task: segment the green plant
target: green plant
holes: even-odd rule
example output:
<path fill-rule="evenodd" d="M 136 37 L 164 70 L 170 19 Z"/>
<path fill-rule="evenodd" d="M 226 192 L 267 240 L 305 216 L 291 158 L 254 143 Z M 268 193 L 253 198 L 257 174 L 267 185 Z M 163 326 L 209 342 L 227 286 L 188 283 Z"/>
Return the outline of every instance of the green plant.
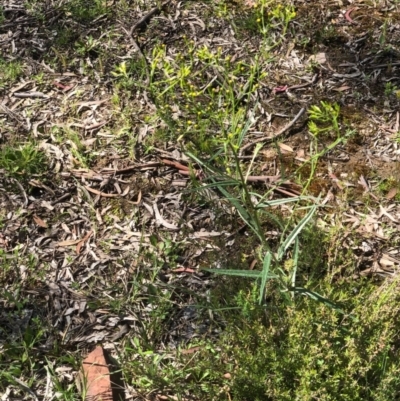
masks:
<path fill-rule="evenodd" d="M 385 83 L 384 93 L 386 97 L 389 97 L 396 93 L 397 96 L 398 90 L 397 86 L 390 81 L 389 81 Z"/>
<path fill-rule="evenodd" d="M 87 37 L 80 41 L 77 41 L 75 45 L 77 53 L 81 56 L 85 56 L 89 54 L 91 52 L 95 52 L 98 45 L 98 41 L 91 36 L 90 35 Z"/>
<path fill-rule="evenodd" d="M 354 131 L 348 128 L 343 136 L 341 133 L 341 128 L 339 124 L 340 107 L 337 103 L 331 104 L 327 102 L 321 101 L 320 106 L 312 105 L 308 111 L 310 120 L 308 124 L 309 131 L 312 137 L 310 149 L 311 156 L 309 160 L 302 165 L 296 172 L 301 172 L 306 166 L 310 166 L 310 172 L 306 182 L 303 186 L 303 193 L 307 193 L 306 192 L 315 176 L 316 171 L 319 159 L 324 155 L 331 151 L 340 144 L 345 142 L 354 135 Z M 319 151 L 319 145 L 320 141 L 325 141 L 331 137 L 335 138 L 334 141 L 328 145 L 324 144 L 323 148 Z"/>
<path fill-rule="evenodd" d="M 327 102 L 321 101 L 320 106 L 312 105 L 308 111 L 310 120 L 308 127 L 311 134 L 315 137 L 319 136 L 324 133 L 333 133 L 336 138 L 340 137 L 339 117 L 340 111 L 340 107 L 337 103 L 331 104 Z"/>
<path fill-rule="evenodd" d="M 296 17 L 296 13 L 293 5 L 289 5 L 280 3 L 273 8 L 268 13 L 269 18 L 270 17 L 272 22 L 278 26 L 282 26 L 282 35 L 284 36 L 286 33 L 290 22 Z M 262 6 L 265 8 L 265 5 Z"/>
<path fill-rule="evenodd" d="M 65 383 L 60 373 L 57 373 L 57 366 L 55 362 L 53 362 L 46 357 L 46 364 L 44 368 L 48 376 L 51 380 L 52 385 L 54 389 L 54 392 L 58 400 L 69 401 L 76 401 L 77 399 L 81 399 L 77 393 L 77 389 L 74 383 Z M 56 362 L 62 363 L 60 362 L 68 363 L 68 365 L 76 365 L 76 360 L 66 357 L 68 358 L 61 358 Z"/>
<path fill-rule="evenodd" d="M 68 150 L 73 157 L 73 162 L 78 165 L 86 168 L 90 166 L 91 162 L 96 156 L 95 143 L 93 143 L 91 148 L 89 150 L 87 145 L 83 142 L 80 134 L 72 129 L 68 128 L 64 129 L 57 126 L 52 126 L 52 132 L 54 136 L 60 144 L 64 144 L 68 149 Z"/>
<path fill-rule="evenodd" d="M 25 309 L 17 312 L 9 312 L 8 317 L 9 321 L 14 323 L 14 332 L 8 329 L 13 326 L 8 324 L 1 337 L 8 340 L 2 344 L 2 352 L 0 355 L 0 389 L 7 383 L 19 382 L 16 378 L 22 375 L 28 378 L 27 388 L 31 386 L 34 379 L 35 373 L 40 363 L 37 352 L 35 352 L 35 348 L 42 344 L 45 336 L 45 331 L 39 318 L 29 316 L 30 312 Z M 20 324 L 20 327 L 15 326 Z"/>
<path fill-rule="evenodd" d="M 340 315 L 326 304 L 313 302 L 310 298 L 304 297 L 290 307 L 274 302 L 274 293 L 266 310 L 256 305 L 252 289 L 242 293 L 239 304 L 251 304 L 252 308 L 247 307 L 247 319 L 242 319 L 232 316 L 225 334 L 220 342 L 222 360 L 234 361 L 232 380 L 230 384 L 231 399 L 235 401 L 251 400 L 308 400 L 312 399 L 360 401 L 365 400 L 385 400 L 398 394 L 400 382 L 398 378 L 399 366 L 397 360 L 400 350 L 394 339 L 399 329 L 398 316 L 398 278 L 381 286 L 375 286 L 365 281 L 354 283 L 348 282 L 332 283 L 330 276 L 309 283 L 328 295 L 337 303 L 346 304 L 346 314 Z"/>
<path fill-rule="evenodd" d="M 19 61 L 6 61 L 4 58 L 0 57 L 0 89 L 6 86 L 11 84 L 18 79 L 18 77 L 22 74 L 23 70 L 22 65 Z"/>
<path fill-rule="evenodd" d="M 258 81 L 267 75 L 260 70 L 260 59 L 256 56 L 247 64 L 243 61 L 233 62 L 230 56 L 223 57 L 221 48 L 211 51 L 210 47 L 204 46 L 196 48 L 194 42 L 184 39 L 186 51 L 178 54 L 174 61 L 166 56 L 166 46 L 160 45 L 154 48 L 151 62 L 149 66 L 149 74 L 151 93 L 156 104 L 159 117 L 167 124 L 168 130 L 163 130 L 163 135 L 178 139 L 194 152 L 213 154 L 224 141 L 224 134 L 227 128 L 227 121 L 238 113 L 244 113 L 249 97 L 258 89 Z M 211 80 L 207 76 L 215 76 Z"/>
<path fill-rule="evenodd" d="M 325 298 L 314 292 L 296 285 L 296 279 L 299 250 L 299 235 L 311 219 L 317 208 L 318 200 L 311 206 L 298 207 L 298 211 L 302 210 L 307 211 L 295 226 L 290 230 L 290 221 L 285 224 L 268 211 L 275 206 L 293 202 L 299 203 L 312 198 L 298 197 L 273 201 L 266 201 L 268 194 L 261 195 L 251 191 L 247 183 L 247 178 L 250 173 L 251 163 L 246 173 L 242 171 L 242 167 L 238 158 L 238 153 L 244 137 L 251 126 L 249 121 L 245 124 L 240 124 L 241 129 L 237 130 L 237 120 L 233 119 L 233 129 L 225 138 L 223 149 L 225 156 L 224 166 L 228 164 L 226 158 L 230 157 L 234 164 L 234 171 L 225 173 L 212 166 L 211 162 L 205 162 L 192 153 L 187 154 L 199 165 L 207 175 L 208 184 L 203 188 L 215 188 L 234 207 L 243 221 L 252 231 L 259 242 L 258 257 L 262 264 L 261 271 L 254 271 L 231 269 L 205 269 L 216 274 L 249 278 L 257 280 L 259 285 L 259 293 L 258 300 L 260 304 L 264 304 L 267 285 L 269 281 L 276 283 L 280 291 L 286 297 L 288 293 L 299 293 L 310 297 L 316 300 L 324 302 L 335 308 L 337 307 Z M 265 236 L 262 222 L 266 217 L 276 222 L 282 233 L 277 249 L 272 249 Z M 290 257 L 288 257 L 289 250 L 293 247 Z M 216 159 L 218 153 L 209 160 Z M 253 160 L 258 151 L 256 147 Z"/>
<path fill-rule="evenodd" d="M 266 47 L 268 52 L 280 44 L 286 35 L 290 23 L 296 16 L 295 8 L 291 4 L 287 4 L 273 0 L 257 0 L 253 2 L 250 10 L 239 17 L 234 18 L 235 27 L 239 28 L 239 31 L 242 30 L 250 31 L 256 33 L 261 34 L 264 40 L 264 47 Z"/>
<path fill-rule="evenodd" d="M 66 11 L 77 21 L 83 23 L 89 23 L 103 15 L 108 13 L 110 9 L 107 5 L 107 2 L 104 0 L 94 0 L 88 4 L 85 0 L 70 0 L 66 5 Z"/>
<path fill-rule="evenodd" d="M 127 64 L 125 60 L 118 65 L 116 66 L 114 71 L 111 74 L 115 77 L 128 79 L 127 66 Z"/>
<path fill-rule="evenodd" d="M 11 176 L 18 178 L 29 178 L 33 175 L 43 175 L 46 171 L 46 158 L 43 152 L 39 151 L 36 146 L 30 143 L 27 143 L 16 148 L 8 145 L 2 148 L 0 152 L 0 168 L 2 168 Z"/>
<path fill-rule="evenodd" d="M 5 21 L 4 10 L 4 9 L 1 5 L 0 10 L 0 23 L 2 23 Z"/>
<path fill-rule="evenodd" d="M 378 40 L 381 47 L 385 46 L 387 43 L 387 35 L 389 22 L 388 19 L 385 19 L 385 20 L 382 26 L 381 26 L 379 38 Z"/>

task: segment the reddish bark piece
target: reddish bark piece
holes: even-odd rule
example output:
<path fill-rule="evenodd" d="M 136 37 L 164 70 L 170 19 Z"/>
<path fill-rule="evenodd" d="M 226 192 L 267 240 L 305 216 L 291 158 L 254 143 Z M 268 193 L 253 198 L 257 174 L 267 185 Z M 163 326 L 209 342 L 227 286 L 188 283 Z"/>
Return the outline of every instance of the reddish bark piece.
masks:
<path fill-rule="evenodd" d="M 103 350 L 101 346 L 97 346 L 87 357 L 83 362 L 84 384 L 86 391 L 85 396 L 86 394 L 85 400 L 89 401 L 113 401 L 112 388 L 111 386 L 110 373 L 107 363 L 105 359 Z"/>
<path fill-rule="evenodd" d="M 186 171 L 190 171 L 189 167 L 186 166 L 176 161 L 171 161 L 167 159 L 162 159 L 162 163 L 164 163 L 166 165 L 174 167 L 180 170 Z"/>
<path fill-rule="evenodd" d="M 286 92 L 289 88 L 288 85 L 282 85 L 284 86 L 279 86 L 272 89 L 272 92 L 275 93 L 282 93 Z"/>
<path fill-rule="evenodd" d="M 358 24 L 357 22 L 352 19 L 350 15 L 351 15 L 352 12 L 357 10 L 360 8 L 356 7 L 353 7 L 346 11 L 345 15 L 344 15 L 346 20 L 351 23 L 354 24 Z"/>
<path fill-rule="evenodd" d="M 64 91 L 67 91 L 73 88 L 75 86 L 73 85 L 69 85 L 67 86 L 60 83 L 61 82 L 54 81 L 53 84 Z"/>

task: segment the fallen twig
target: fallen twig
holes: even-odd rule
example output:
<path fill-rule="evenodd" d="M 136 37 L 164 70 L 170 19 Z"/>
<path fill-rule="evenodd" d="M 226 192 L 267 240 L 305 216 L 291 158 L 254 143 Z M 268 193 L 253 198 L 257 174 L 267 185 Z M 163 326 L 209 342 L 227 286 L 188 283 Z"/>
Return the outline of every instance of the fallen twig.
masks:
<path fill-rule="evenodd" d="M 24 200 L 24 207 L 26 207 L 27 206 L 29 201 L 26 193 L 23 187 L 19 182 L 17 179 L 12 178 L 13 182 L 17 185 L 21 192 L 23 196 Z"/>
<path fill-rule="evenodd" d="M 41 92 L 31 91 L 33 92 L 14 92 L 13 95 L 14 97 L 21 98 L 49 98 L 49 96 Z"/>
<path fill-rule="evenodd" d="M 121 27 L 124 31 L 129 37 L 133 45 L 141 58 L 143 59 L 146 76 L 146 85 L 147 87 L 150 83 L 150 73 L 148 63 L 146 58 L 144 54 L 140 48 L 138 44 L 131 33 L 126 30 L 122 25 Z"/>
<path fill-rule="evenodd" d="M 65 194 L 51 202 L 52 207 L 53 206 L 58 203 L 63 201 L 64 200 L 65 200 L 72 196 L 72 194 L 71 193 L 67 193 Z"/>
<path fill-rule="evenodd" d="M 85 189 L 90 192 L 97 195 L 104 197 L 111 198 L 122 197 L 122 194 L 111 194 L 105 193 L 95 189 L 88 186 L 84 186 Z"/>
<path fill-rule="evenodd" d="M 133 36 L 132 35 L 134 31 L 143 25 L 153 16 L 159 12 L 168 4 L 170 0 L 166 0 L 161 6 L 156 6 L 153 8 L 133 25 L 129 32 L 129 35 Z"/>
<path fill-rule="evenodd" d="M 150 18 L 160 11 L 168 4 L 170 0 L 167 0 L 160 5 L 153 8 L 133 25 L 129 31 L 123 27 L 122 23 L 121 26 L 123 30 L 129 37 L 133 45 L 141 58 L 143 59 L 145 68 L 146 78 L 146 86 L 150 85 L 150 73 L 148 63 L 146 58 L 140 47 L 137 42 L 133 36 L 134 31 L 147 22 Z"/>
<path fill-rule="evenodd" d="M 134 171 L 138 170 L 147 169 L 158 167 L 161 165 L 159 162 L 148 162 L 150 163 L 146 163 L 138 164 L 134 166 L 130 166 L 120 169 L 107 168 L 103 168 L 101 171 L 102 174 L 115 174 L 115 175 L 128 173 Z"/>
<path fill-rule="evenodd" d="M 241 156 L 244 151 L 258 143 L 264 142 L 266 143 L 270 143 L 275 141 L 279 139 L 286 134 L 289 129 L 295 124 L 304 113 L 306 108 L 302 108 L 289 124 L 288 124 L 279 131 L 272 137 L 267 138 L 263 137 L 264 138 L 259 138 L 253 141 L 248 143 L 241 148 L 239 152 L 239 156 Z"/>
<path fill-rule="evenodd" d="M 189 167 L 186 166 L 180 163 L 175 161 L 171 161 L 167 159 L 163 159 L 160 161 L 166 165 L 174 167 L 178 169 L 179 170 L 187 171 L 188 172 L 190 171 Z"/>
<path fill-rule="evenodd" d="M 246 178 L 246 182 L 273 182 L 278 181 L 281 177 L 278 175 L 274 175 L 276 176 L 247 176 Z"/>

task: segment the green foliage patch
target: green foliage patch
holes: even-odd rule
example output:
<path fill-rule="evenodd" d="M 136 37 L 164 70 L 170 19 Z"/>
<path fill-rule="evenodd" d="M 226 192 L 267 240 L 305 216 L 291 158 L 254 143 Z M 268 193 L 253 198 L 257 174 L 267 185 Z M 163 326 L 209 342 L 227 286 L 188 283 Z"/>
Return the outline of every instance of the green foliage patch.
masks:
<path fill-rule="evenodd" d="M 398 357 L 400 352 L 397 336 L 400 328 L 399 319 L 399 278 L 380 287 L 366 282 L 356 284 L 347 282 L 331 284 L 328 278 L 318 283 L 320 291 L 345 306 L 346 314 L 340 314 L 322 303 L 317 303 L 308 298 L 298 298 L 295 305 L 275 308 L 273 304 L 264 309 L 257 307 L 252 308 L 247 320 L 237 320 L 231 323 L 228 334 L 223 340 L 229 359 L 235 362 L 233 378 L 231 388 L 234 400 L 308 400 L 312 399 L 329 400 L 388 400 L 399 394 L 400 386 Z M 254 293 L 249 292 L 242 302 L 254 304 Z"/>
<path fill-rule="evenodd" d="M 0 89 L 10 85 L 18 79 L 21 75 L 23 71 L 22 64 L 16 60 L 8 61 L 1 57 L 0 58 Z"/>
<path fill-rule="evenodd" d="M 16 147 L 8 145 L 3 147 L 0 151 L 0 168 L 2 168 L 11 176 L 17 178 L 22 178 L 26 179 L 31 177 L 33 175 L 40 175 L 45 173 L 47 168 L 46 157 L 42 151 L 38 150 L 36 146 L 30 143 L 25 143 L 27 144 L 16 146 Z"/>

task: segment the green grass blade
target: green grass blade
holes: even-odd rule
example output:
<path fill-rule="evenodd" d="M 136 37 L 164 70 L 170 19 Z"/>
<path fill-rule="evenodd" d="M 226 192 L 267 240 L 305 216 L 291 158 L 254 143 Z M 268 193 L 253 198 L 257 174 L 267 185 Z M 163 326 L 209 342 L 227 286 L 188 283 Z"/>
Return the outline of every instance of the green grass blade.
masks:
<path fill-rule="evenodd" d="M 222 187 L 217 185 L 218 190 L 224 195 L 224 196 L 235 208 L 244 222 L 248 225 L 257 236 L 260 240 L 263 243 L 263 239 L 261 233 L 259 233 L 257 229 L 257 225 L 254 221 L 253 216 L 247 211 L 245 207 L 243 207 L 239 200 L 231 195 L 231 194 Z"/>
<path fill-rule="evenodd" d="M 262 243 L 264 239 L 263 240 L 262 233 L 257 230 L 257 225 L 253 217 L 241 203 L 239 199 L 231 195 L 224 187 L 228 186 L 231 182 L 233 187 L 233 185 L 241 185 L 240 181 L 236 181 L 230 177 L 225 180 L 219 181 L 219 177 L 222 179 L 226 177 L 226 174 L 218 172 L 213 168 L 190 152 L 186 154 L 193 159 L 197 163 L 201 166 L 205 168 L 210 172 L 216 175 L 215 177 L 210 177 L 211 184 L 207 184 L 207 186 L 218 189 L 221 194 L 228 200 L 237 211 L 242 219 L 257 236 Z"/>
<path fill-rule="evenodd" d="M 303 287 L 291 287 L 293 288 L 289 288 L 289 290 L 309 297 L 312 299 L 322 303 L 342 314 L 345 314 L 345 312 L 339 305 L 335 303 L 315 292 L 307 289 Z"/>
<path fill-rule="evenodd" d="M 297 196 L 299 197 L 288 198 L 276 199 L 269 201 L 261 203 L 258 203 L 256 207 L 259 208 L 270 207 L 279 206 L 284 204 L 302 201 L 310 201 L 310 200 L 314 201 L 317 199 L 313 197 L 303 196 Z M 258 194 L 250 193 L 253 195 L 257 195 Z"/>
<path fill-rule="evenodd" d="M 298 264 L 299 250 L 299 242 L 298 237 L 296 237 L 294 245 L 293 258 L 293 270 L 292 272 L 291 283 L 294 288 L 295 286 L 296 277 Z"/>
<path fill-rule="evenodd" d="M 203 268 L 202 271 L 205 271 L 220 275 L 233 276 L 249 278 L 255 279 L 262 278 L 263 271 L 242 270 L 230 269 L 217 269 Z M 277 275 L 268 274 L 266 275 L 266 279 L 278 278 L 277 277 Z"/>
<path fill-rule="evenodd" d="M 211 166 L 200 159 L 192 153 L 191 152 L 187 152 L 187 156 L 194 160 L 198 165 L 204 168 L 213 173 L 216 173 L 215 169 L 211 167 Z"/>
<path fill-rule="evenodd" d="M 223 181 L 215 181 L 211 183 L 202 185 L 192 189 L 188 189 L 188 190 L 184 192 L 197 192 L 206 189 L 210 189 L 208 188 L 214 189 L 218 187 L 219 186 L 230 187 L 235 186 L 239 183 L 238 182 L 233 180 L 229 181 L 230 180 L 227 180 Z"/>
<path fill-rule="evenodd" d="M 260 305 L 261 305 L 265 297 L 267 280 L 272 277 L 269 274 L 269 273 L 272 257 L 271 253 L 268 251 L 265 255 L 263 262 L 263 268 L 261 274 L 261 281 L 260 292 L 259 301 Z"/>
<path fill-rule="evenodd" d="M 238 144 L 237 142 L 238 147 L 241 147 L 244 139 L 251 126 L 255 124 L 256 123 L 258 119 L 254 119 L 254 115 L 252 114 L 251 118 L 248 119 L 245 125 L 242 129 L 239 135 L 238 140 Z M 257 108 L 257 105 L 256 106 Z"/>
<path fill-rule="evenodd" d="M 276 258 L 280 261 L 287 250 L 299 234 L 312 217 L 316 210 L 317 206 L 318 205 L 313 205 L 307 214 L 298 224 L 287 237 L 284 242 L 280 245 L 278 252 L 278 257 Z"/>

